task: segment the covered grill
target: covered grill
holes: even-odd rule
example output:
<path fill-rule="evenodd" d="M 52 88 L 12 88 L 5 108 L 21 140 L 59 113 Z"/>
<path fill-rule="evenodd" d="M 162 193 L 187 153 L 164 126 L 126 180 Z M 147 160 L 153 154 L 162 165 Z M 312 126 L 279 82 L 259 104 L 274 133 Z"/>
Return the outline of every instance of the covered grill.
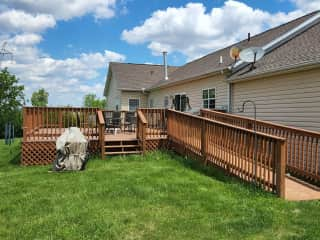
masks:
<path fill-rule="evenodd" d="M 87 149 L 88 145 L 88 142 L 84 135 L 81 133 L 80 129 L 75 127 L 71 127 L 66 130 L 56 141 L 56 147 L 57 153 L 56 158 L 53 164 L 53 171 L 76 171 L 83 170 L 87 161 L 88 157 Z"/>

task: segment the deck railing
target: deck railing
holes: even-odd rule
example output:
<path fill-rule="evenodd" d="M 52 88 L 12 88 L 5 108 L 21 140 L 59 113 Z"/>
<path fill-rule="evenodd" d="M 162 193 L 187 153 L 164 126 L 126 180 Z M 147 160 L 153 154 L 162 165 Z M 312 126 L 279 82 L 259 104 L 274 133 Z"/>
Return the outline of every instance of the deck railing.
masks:
<path fill-rule="evenodd" d="M 251 130 L 212 120 L 172 110 L 168 110 L 167 114 L 168 118 L 168 138 L 175 149 L 182 154 L 186 154 L 190 153 L 199 157 L 206 163 L 211 163 L 224 169 L 228 172 L 248 182 L 254 182 L 263 189 L 277 193 L 280 197 L 284 197 L 285 166 L 286 154 L 286 139 L 262 133 L 257 133 Z"/>
<path fill-rule="evenodd" d="M 66 128 L 73 127 L 78 127 L 82 132 L 89 140 L 98 138 L 98 126 L 96 114 L 98 108 L 90 108 L 50 107 L 23 107 L 23 141 L 35 141 L 54 140 L 63 133 Z"/>
<path fill-rule="evenodd" d="M 128 113 L 130 113 L 130 111 L 123 110 L 119 111 L 107 110 L 101 110 L 106 124 L 108 125 L 108 122 L 106 121 L 112 121 L 114 111 L 115 112 L 120 112 L 120 127 L 122 131 L 126 131 L 126 130 L 134 132 L 136 129 L 136 122 L 134 119 L 130 119 L 128 120 L 132 123 L 128 124 L 127 122 L 126 115 Z M 136 112 L 135 114 L 135 119 L 136 117 Z"/>
<path fill-rule="evenodd" d="M 256 120 L 256 130 L 260 132 L 278 136 L 287 139 L 287 169 L 290 173 L 298 175 L 316 182 L 320 182 L 320 133 L 296 128 L 259 120 Z M 231 114 L 223 113 L 211 110 L 207 110 L 201 109 L 201 116 L 218 121 L 249 129 L 253 129 L 255 123 L 254 119 L 246 117 L 238 116 Z"/>
<path fill-rule="evenodd" d="M 148 109 L 144 108 L 142 109 L 138 109 L 137 112 L 137 128 L 136 135 L 142 149 L 143 154 L 144 153 L 146 149 L 146 140 L 151 139 L 158 138 L 156 139 L 162 138 L 166 138 L 167 136 L 167 110 L 165 109 L 160 109 L 152 108 Z"/>
<path fill-rule="evenodd" d="M 162 138 L 167 136 L 167 109 L 161 108 L 140 108 L 141 113 L 144 115 L 147 122 L 146 125 L 146 137 L 149 138 L 157 137 L 158 138 Z"/>

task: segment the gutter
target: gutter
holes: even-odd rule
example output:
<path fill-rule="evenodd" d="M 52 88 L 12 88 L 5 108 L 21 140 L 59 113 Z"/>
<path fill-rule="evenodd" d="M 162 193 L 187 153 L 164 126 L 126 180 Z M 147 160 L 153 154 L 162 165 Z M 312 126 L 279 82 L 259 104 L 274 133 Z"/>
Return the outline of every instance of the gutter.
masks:
<path fill-rule="evenodd" d="M 173 81 L 173 82 L 169 80 L 168 82 L 164 82 L 164 84 L 162 85 L 157 86 L 153 86 L 149 88 L 146 89 L 146 91 L 150 91 L 155 90 L 172 86 L 179 85 L 184 83 L 193 81 L 198 80 L 204 79 L 205 78 L 214 76 L 219 75 L 219 74 L 224 75 L 228 69 L 227 65 L 226 67 L 215 69 L 215 71 L 207 73 L 200 75 L 195 76 L 188 78 L 182 79 L 177 81 Z"/>
<path fill-rule="evenodd" d="M 137 89 L 123 88 L 116 88 L 119 90 L 124 91 L 137 92 L 148 93 L 149 91 L 141 89 Z"/>
<path fill-rule="evenodd" d="M 263 51 L 264 50 L 265 54 L 267 54 L 276 48 L 280 46 L 294 38 L 298 35 L 315 25 L 320 22 L 320 12 L 318 12 L 312 17 L 300 24 L 296 27 L 290 30 L 279 37 L 273 40 L 262 47 Z M 229 66 L 228 69 L 232 71 L 232 73 L 236 72 L 241 69 L 250 64 L 240 60 L 232 66 Z"/>
<path fill-rule="evenodd" d="M 292 65 L 285 68 L 280 69 L 272 71 L 264 72 L 250 76 L 243 77 L 231 79 L 226 80 L 230 83 L 234 83 L 238 82 L 249 81 L 267 77 L 277 76 L 280 75 L 294 73 L 302 71 L 312 70 L 315 69 L 319 69 L 320 65 L 320 62 L 315 62 L 313 63 L 302 64 L 296 65 Z"/>

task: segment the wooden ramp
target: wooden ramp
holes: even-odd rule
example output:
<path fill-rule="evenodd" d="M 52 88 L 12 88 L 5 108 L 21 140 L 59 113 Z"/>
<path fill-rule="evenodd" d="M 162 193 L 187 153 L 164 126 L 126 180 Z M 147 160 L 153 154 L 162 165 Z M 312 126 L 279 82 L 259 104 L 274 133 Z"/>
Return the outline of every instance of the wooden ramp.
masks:
<path fill-rule="evenodd" d="M 285 190 L 286 188 L 285 195 L 285 199 L 291 201 L 295 201 L 314 200 L 320 200 L 320 188 L 304 183 L 299 180 L 295 180 L 291 178 L 287 177 L 286 176 L 285 183 Z"/>

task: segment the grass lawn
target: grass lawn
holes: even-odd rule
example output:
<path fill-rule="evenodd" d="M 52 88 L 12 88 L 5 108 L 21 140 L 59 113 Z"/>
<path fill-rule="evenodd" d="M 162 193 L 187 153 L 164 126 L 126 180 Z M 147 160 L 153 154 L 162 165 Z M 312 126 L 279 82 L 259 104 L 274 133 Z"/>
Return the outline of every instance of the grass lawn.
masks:
<path fill-rule="evenodd" d="M 13 146 L 5 146 L 1 139 L 0 149 L 0 239 L 144 239 L 292 239 L 320 239 L 320 201 L 302 202 L 288 202 L 281 200 L 270 194 L 260 191 L 255 192 L 250 186 L 239 182 L 211 168 L 205 168 L 191 160 L 186 160 L 171 153 L 156 152 L 141 156 L 116 157 L 105 160 L 91 159 L 85 171 L 74 173 L 48 173 L 48 166 L 40 167 L 22 167 L 18 165 L 19 157 L 19 144 L 17 140 Z"/>

